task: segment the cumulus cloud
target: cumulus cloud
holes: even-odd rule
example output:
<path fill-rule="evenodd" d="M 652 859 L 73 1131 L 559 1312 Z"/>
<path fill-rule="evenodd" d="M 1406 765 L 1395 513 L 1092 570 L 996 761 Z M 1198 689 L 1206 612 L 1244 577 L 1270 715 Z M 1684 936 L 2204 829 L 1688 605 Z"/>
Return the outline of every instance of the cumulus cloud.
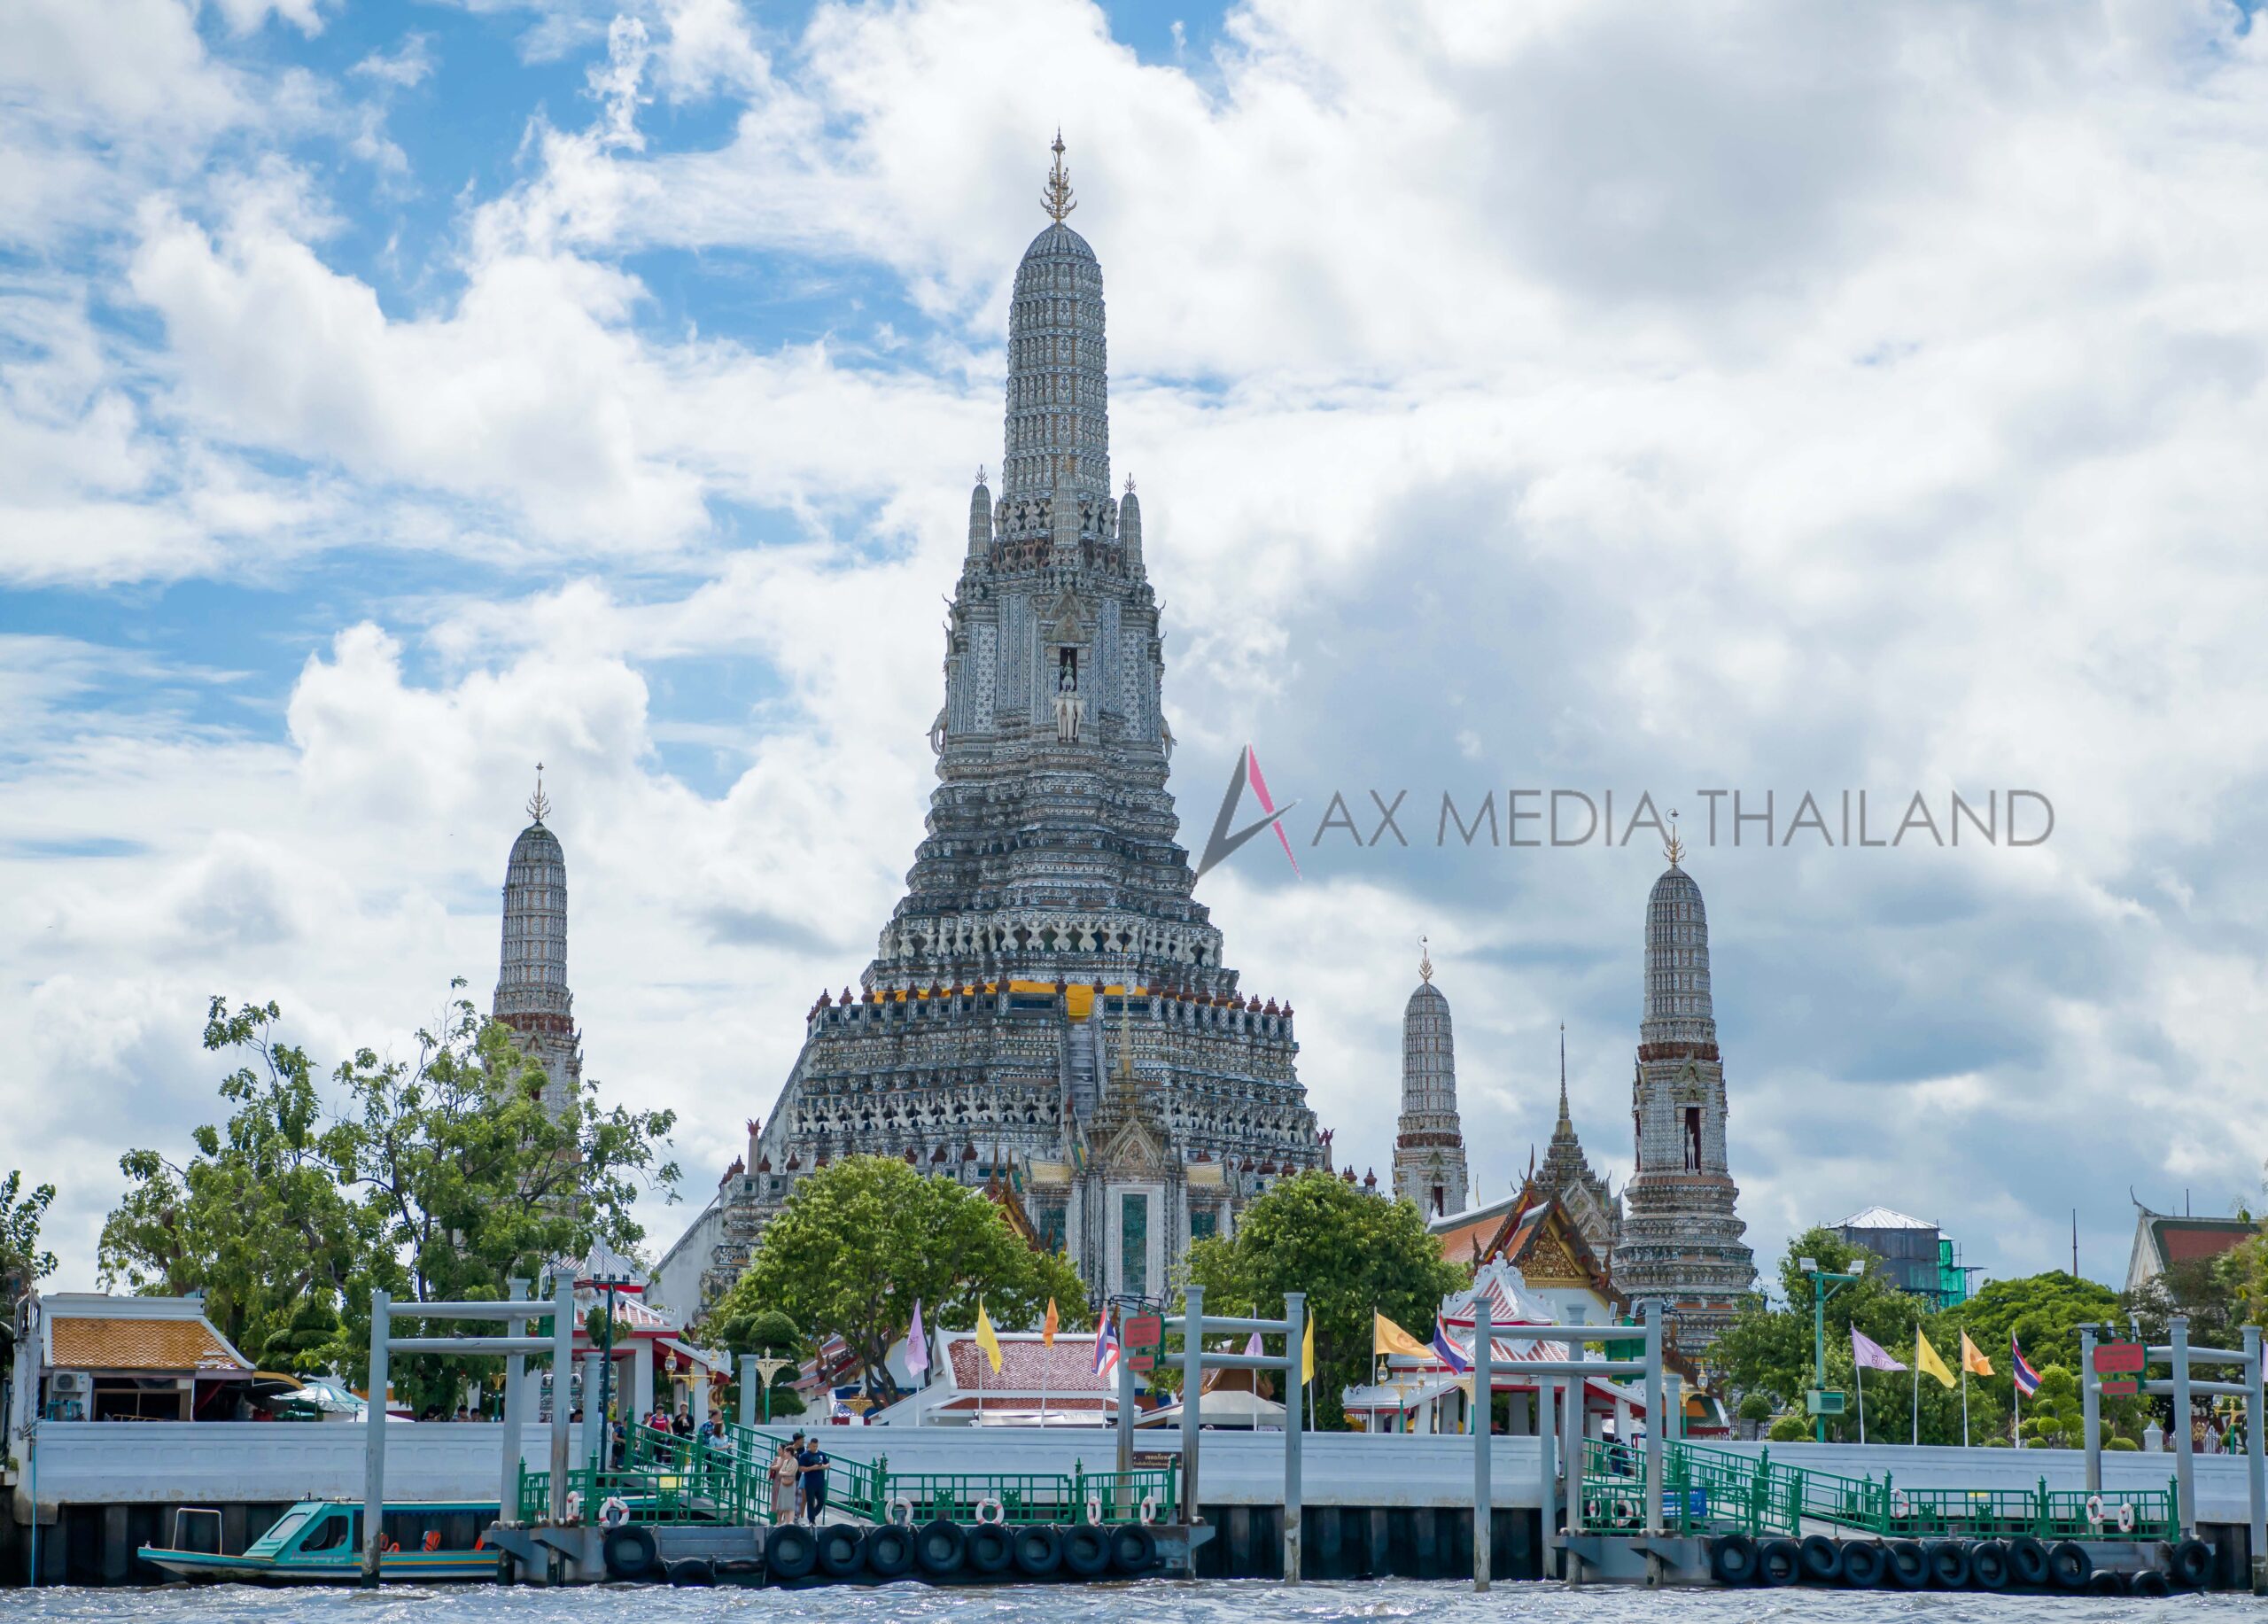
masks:
<path fill-rule="evenodd" d="M 1994 1269 L 2058 1262 L 2077 1201 L 2091 1269 L 2116 1276 L 2124 1188 L 2216 1205 L 2257 1181 L 2263 884 L 2238 854 L 2268 758 L 2268 668 L 2257 652 L 2268 341 L 2263 35 L 2219 2 L 1842 13 L 1778 0 L 1686 7 L 1238 4 L 1204 60 L 1145 61 L 1090 4 L 819 6 L 790 35 L 726 0 L 476 0 L 588 94 L 527 99 L 485 168 L 417 176 L 386 134 L 445 48 L 416 36 L 343 74 L 270 87 L 235 54 L 322 25 L 317 5 L 125 1 L 30 12 L 0 128 L 33 155 L 0 177 L 19 241 L 100 243 L 0 306 L 0 569 L 19 584 L 295 577 L 349 557 L 370 584 L 298 598 L 274 716 L 225 727 L 117 702 L 125 627 L 0 650 L 0 703 L 28 727 L 19 782 L 0 789 L 0 851 L 29 902 L 7 941 L 39 1088 L 136 1087 L 194 1114 L 203 982 L 295 999 L 323 1042 L 407 1030 L 447 974 L 485 975 L 503 847 L 535 759 L 551 766 L 575 891 L 573 971 L 594 1071 L 636 1099 L 684 1108 L 688 1159 L 722 1164 L 742 1116 L 769 1109 L 813 989 L 854 977 L 919 835 L 938 675 L 931 619 L 952 577 L 968 466 L 997 454 L 1006 289 L 1057 120 L 1109 290 L 1116 462 L 1140 475 L 1188 821 L 1201 824 L 1244 742 L 1315 812 L 1333 789 L 1651 788 L 1697 817 L 1692 790 L 2042 789 L 2059 809 L 2055 839 L 2033 851 L 1697 851 L 1714 924 L 1736 1166 L 1758 1243 L 1874 1199 L 1941 1218 Z M 1343 1160 L 1387 1160 L 1401 1012 L 1424 931 L 1455 1006 L 1479 1186 L 1501 1190 L 1550 1129 L 1561 1021 L 1578 1122 L 1596 1160 L 1622 1169 L 1643 901 L 1658 859 L 1643 843 L 1572 853 L 1302 851 L 1305 881 L 1247 854 L 1204 884 L 1249 985 L 1300 1007 L 1305 1076 Z M 398 279 L 370 248 L 418 190 L 454 199 Z M 338 141 L 393 177 L 377 211 L 331 179 L 310 140 Z"/>

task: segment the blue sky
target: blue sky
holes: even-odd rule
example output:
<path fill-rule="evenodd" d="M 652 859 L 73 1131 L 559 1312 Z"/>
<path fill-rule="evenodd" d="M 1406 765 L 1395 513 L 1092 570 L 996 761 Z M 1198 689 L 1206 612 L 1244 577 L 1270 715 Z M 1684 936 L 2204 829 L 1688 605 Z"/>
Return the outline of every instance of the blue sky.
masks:
<path fill-rule="evenodd" d="M 1799 1225 L 1878 1202 L 1938 1219 L 1996 1273 L 2064 1262 L 2074 1207 L 2088 1272 L 2119 1278 L 2136 1195 L 2218 1212 L 2257 1186 L 2267 1146 L 2258 812 L 2268 743 L 2268 657 L 2262 653 L 2268 54 L 2245 11 L 2212 0 L 1845 13 L 1783 0 L 1689 6 L 1247 4 L 1216 12 L 1042 0 L 755 7 L 733 0 L 18 0 L 0 88 L 0 998 L 22 1041 L 0 1088 L 0 1162 L 55 1180 L 65 1280 L 84 1285 L 128 1142 L 181 1147 L 216 1077 L 195 1045 L 206 996 L 276 997 L 317 1052 L 404 1042 L 458 975 L 488 984 L 502 861 L 540 758 L 571 862 L 573 974 L 591 1068 L 616 1094 L 674 1108 L 695 1205 L 784 1079 L 812 991 L 856 979 L 919 838 L 938 686 L 933 637 L 975 467 L 998 462 L 1005 296 L 1058 123 L 1109 293 L 1115 460 L 1139 478 L 1167 641 L 1184 843 L 1200 843 L 1237 749 L 1254 742 L 1280 796 L 1410 790 L 1405 829 L 1429 840 L 1440 795 L 1564 785 L 1700 812 L 1696 792 L 2049 795 L 2056 833 L 2030 850 L 1702 847 L 1744 1212 L 1763 1255 Z M 1251 989 L 1298 1006 L 1313 1103 L 1357 1169 L 1389 1161 L 1399 1019 L 1424 933 L 1453 1004 L 1477 1188 L 1501 1192 L 1550 1131 L 1563 1021 L 1578 1125 L 1596 1161 L 1622 1175 L 1643 900 L 1660 859 L 1649 840 L 1559 851 L 1302 847 L 1301 879 L 1259 842 L 1200 887 Z"/>

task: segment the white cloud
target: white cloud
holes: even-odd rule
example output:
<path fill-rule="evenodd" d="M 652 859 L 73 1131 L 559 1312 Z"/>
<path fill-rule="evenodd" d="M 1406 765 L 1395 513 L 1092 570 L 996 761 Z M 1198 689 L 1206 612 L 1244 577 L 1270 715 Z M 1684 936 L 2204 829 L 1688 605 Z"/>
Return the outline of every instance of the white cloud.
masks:
<path fill-rule="evenodd" d="M 193 1008 L 207 980 L 295 999 L 326 1040 L 404 1028 L 452 970 L 484 976 L 509 815 L 538 756 L 552 765 L 576 888 L 575 976 L 595 1072 L 637 1099 L 682 1105 L 691 1162 L 724 1161 L 744 1115 L 768 1110 L 812 988 L 855 975 L 918 834 L 937 680 L 930 618 L 953 573 L 967 465 L 997 457 L 1004 296 L 1057 120 L 1109 287 L 1117 466 L 1140 474 L 1191 820 L 1210 813 L 1208 763 L 1253 738 L 1293 792 L 1480 773 L 1666 787 L 2042 786 L 2058 803 L 2056 841 L 2028 857 L 1698 856 L 1715 914 L 1739 1172 L 1756 1240 L 1876 1198 L 1939 1217 L 1999 1267 L 2055 1262 L 2075 1181 L 2100 1251 L 2127 1181 L 2248 1185 L 2268 1141 L 2183 1108 L 2204 1091 L 2239 1124 L 2260 1115 L 2258 887 L 2232 854 L 2268 763 L 2268 671 L 2256 654 L 2268 385 L 2262 34 L 2216 3 L 1845 14 L 1780 0 L 1686 8 L 1245 5 L 1196 71 L 1139 61 L 1088 5 L 820 7 L 799 38 L 773 38 L 726 0 L 514 6 L 527 53 L 581 52 L 592 106 L 531 108 L 519 181 L 462 194 L 459 229 L 402 293 L 357 267 L 346 201 L 275 132 L 329 128 L 409 185 L 391 138 L 333 84 L 254 91 L 176 4 L 31 12 L 4 132 L 36 138 L 0 183 L 20 237 L 111 226 L 103 264 L 0 305 L 0 571 L 47 583 L 229 573 L 357 545 L 403 560 L 394 601 L 323 625 L 273 742 L 100 718 L 83 652 L 0 661 L 0 701 L 34 725 L 28 777 L 0 796 L 6 835 L 48 841 L 66 814 L 132 851 L 13 866 L 44 942 L 12 938 L 37 1085 L 204 1076 L 151 999 Z M 1456 1003 L 1478 1171 L 1497 1189 L 1550 1128 L 1552 1036 L 1567 1019 L 1578 1119 L 1597 1159 L 1619 1164 L 1645 856 L 1521 864 L 1493 858 L 1206 882 L 1249 984 L 1300 1006 L 1305 1075 L 1344 1160 L 1385 1163 L 1399 1008 L 1425 929 Z M 663 276 L 737 276 L 762 301 L 845 274 L 897 279 L 918 330 L 839 298 L 817 338 L 657 321 Z M 744 705 L 672 702 L 672 669 L 712 661 L 760 673 Z M 663 764 L 688 738 L 722 744 L 721 788 L 703 795 Z M 711 97 L 738 114 L 711 150 L 671 139 L 672 120 Z M 349 75 L 380 89 L 423 79 L 416 37 Z M 318 25 L 315 6 L 242 4 L 223 26 Z M 88 312 L 137 305 L 156 333 L 127 344 Z M 206 165 L 219 131 L 259 150 Z"/>

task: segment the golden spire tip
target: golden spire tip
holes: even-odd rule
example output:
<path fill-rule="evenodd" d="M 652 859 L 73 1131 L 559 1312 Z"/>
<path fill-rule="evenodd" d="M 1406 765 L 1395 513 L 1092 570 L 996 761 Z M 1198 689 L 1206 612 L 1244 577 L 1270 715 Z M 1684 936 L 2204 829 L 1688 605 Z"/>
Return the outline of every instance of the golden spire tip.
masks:
<path fill-rule="evenodd" d="M 1671 828 L 1665 845 L 1665 855 L 1672 867 L 1678 866 L 1685 849 L 1677 833 L 1678 813 L 1674 808 L 1670 813 Z"/>
<path fill-rule="evenodd" d="M 1062 161 L 1065 147 L 1059 127 L 1051 149 L 1054 155 L 1053 164 L 1043 196 L 1043 208 L 1059 225 L 1076 207 L 1068 176 Z"/>
<path fill-rule="evenodd" d="M 1421 935 L 1421 961 L 1420 966 L 1421 982 L 1430 984 L 1433 969 L 1430 958 L 1429 946 L 1429 937 Z"/>

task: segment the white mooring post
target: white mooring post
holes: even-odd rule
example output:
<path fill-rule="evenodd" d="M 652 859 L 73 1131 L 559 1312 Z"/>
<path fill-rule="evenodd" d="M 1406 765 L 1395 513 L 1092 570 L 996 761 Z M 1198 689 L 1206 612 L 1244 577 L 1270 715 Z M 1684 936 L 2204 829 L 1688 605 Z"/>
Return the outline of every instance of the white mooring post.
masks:
<path fill-rule="evenodd" d="M 2187 1317 L 2176 1315 L 2169 1320 L 2172 1376 L 2173 1421 L 2176 1436 L 2177 1483 L 2179 1493 L 2178 1521 L 2184 1538 L 2194 1537 L 2196 1519 L 2194 1477 L 2194 1430 L 2191 1403 Z"/>
<path fill-rule="evenodd" d="M 389 1293 L 374 1289 L 371 1300 L 371 1336 L 367 1422 L 365 1500 L 362 1556 L 362 1584 L 375 1588 L 380 1581 L 384 1539 L 383 1515 L 391 1324 Z"/>
<path fill-rule="evenodd" d="M 1200 1403 L 1202 1377 L 1201 1334 L 1203 1287 L 1193 1284 L 1185 1287 L 1181 1429 L 1182 1436 L 1182 1491 L 1184 1524 L 1193 1527 L 1200 1518 L 1199 1501 Z"/>
<path fill-rule="evenodd" d="M 569 1421 L 569 1391 L 572 1364 L 573 1312 L 573 1286 L 571 1278 L 562 1277 L 556 1284 L 553 1318 L 551 1468 L 552 1472 L 551 1519 L 555 1524 L 568 1522 L 567 1503 L 571 1441 Z"/>
<path fill-rule="evenodd" d="M 2260 1326 L 2249 1325 L 2243 1327 L 2246 1439 L 2251 1591 L 2256 1596 L 2268 1594 L 2268 1442 L 2264 1442 L 2263 1351 Z"/>
<path fill-rule="evenodd" d="M 1645 1465 L 1646 1530 L 1650 1535 L 1659 1536 L 1664 1532 L 1665 1450 L 1669 1416 L 1662 1368 L 1662 1340 L 1659 1302 L 1648 1302 L 1644 1309 L 1645 1401 L 1647 1412 Z M 1649 1563 L 1650 1580 L 1658 1582 L 1658 1561 Z"/>
<path fill-rule="evenodd" d="M 751 1429 L 758 1424 L 757 1355 L 739 1356 L 739 1425 Z"/>
<path fill-rule="evenodd" d="M 1135 1379 L 1130 1354 L 1122 1334 L 1125 1317 L 1122 1310 L 1119 1316 L 1120 1344 L 1115 1375 L 1117 1384 L 1116 1468 L 1122 1475 L 1133 1471 Z M 1161 1342 L 1153 1357 L 1153 1365 L 1164 1356 Z M 1103 1334 L 1099 1325 L 1096 1335 Z"/>
<path fill-rule="evenodd" d="M 2080 1382 L 2083 1398 L 2083 1442 L 2085 1468 L 2084 1483 L 2088 1495 L 2099 1495 L 2101 1490 L 2101 1460 L 2099 1378 L 2094 1369 L 2095 1329 L 2092 1325 L 2080 1326 Z"/>
<path fill-rule="evenodd" d="M 1284 1580 L 1294 1583 L 1301 1578 L 1301 1474 L 1302 1403 L 1304 1396 L 1304 1293 L 1285 1293 L 1285 1409 L 1283 1555 Z"/>
<path fill-rule="evenodd" d="M 1484 1290 L 1473 1293 L 1475 1309 L 1472 1378 L 1473 1388 L 1474 1492 L 1472 1540 L 1473 1586 L 1476 1592 L 1485 1592 L 1491 1587 L 1492 1566 L 1491 1436 L 1493 1422 L 1493 1324 L 1491 1305 Z"/>
<path fill-rule="evenodd" d="M 1544 1577 L 1557 1576 L 1551 1549 L 1558 1529 L 1557 1493 L 1557 1467 L 1555 1457 L 1557 1434 L 1557 1377 L 1541 1373 L 1537 1378 L 1536 1431 L 1539 1448 L 1539 1476 L 1540 1536 L 1542 1543 L 1542 1571 Z"/>
<path fill-rule="evenodd" d="M 581 1454 L 586 1465 L 596 1466 L 600 1464 L 599 1450 L 604 1419 L 597 1413 L 600 1392 L 601 1356 L 597 1350 L 586 1350 L 581 1358 L 581 1393 L 579 1407 L 583 1415 Z"/>
<path fill-rule="evenodd" d="M 521 1516 L 518 1496 L 522 1456 L 522 1430 L 526 1392 L 524 1356 L 514 1353 L 506 1358 L 504 1405 L 501 1426 L 499 1520 L 509 1526 L 517 1525 Z M 517 1278 L 509 1281 L 509 1300 L 516 1302 L 527 1300 L 531 1281 Z M 510 1324 L 508 1328 L 516 1333 L 523 1327 Z"/>

